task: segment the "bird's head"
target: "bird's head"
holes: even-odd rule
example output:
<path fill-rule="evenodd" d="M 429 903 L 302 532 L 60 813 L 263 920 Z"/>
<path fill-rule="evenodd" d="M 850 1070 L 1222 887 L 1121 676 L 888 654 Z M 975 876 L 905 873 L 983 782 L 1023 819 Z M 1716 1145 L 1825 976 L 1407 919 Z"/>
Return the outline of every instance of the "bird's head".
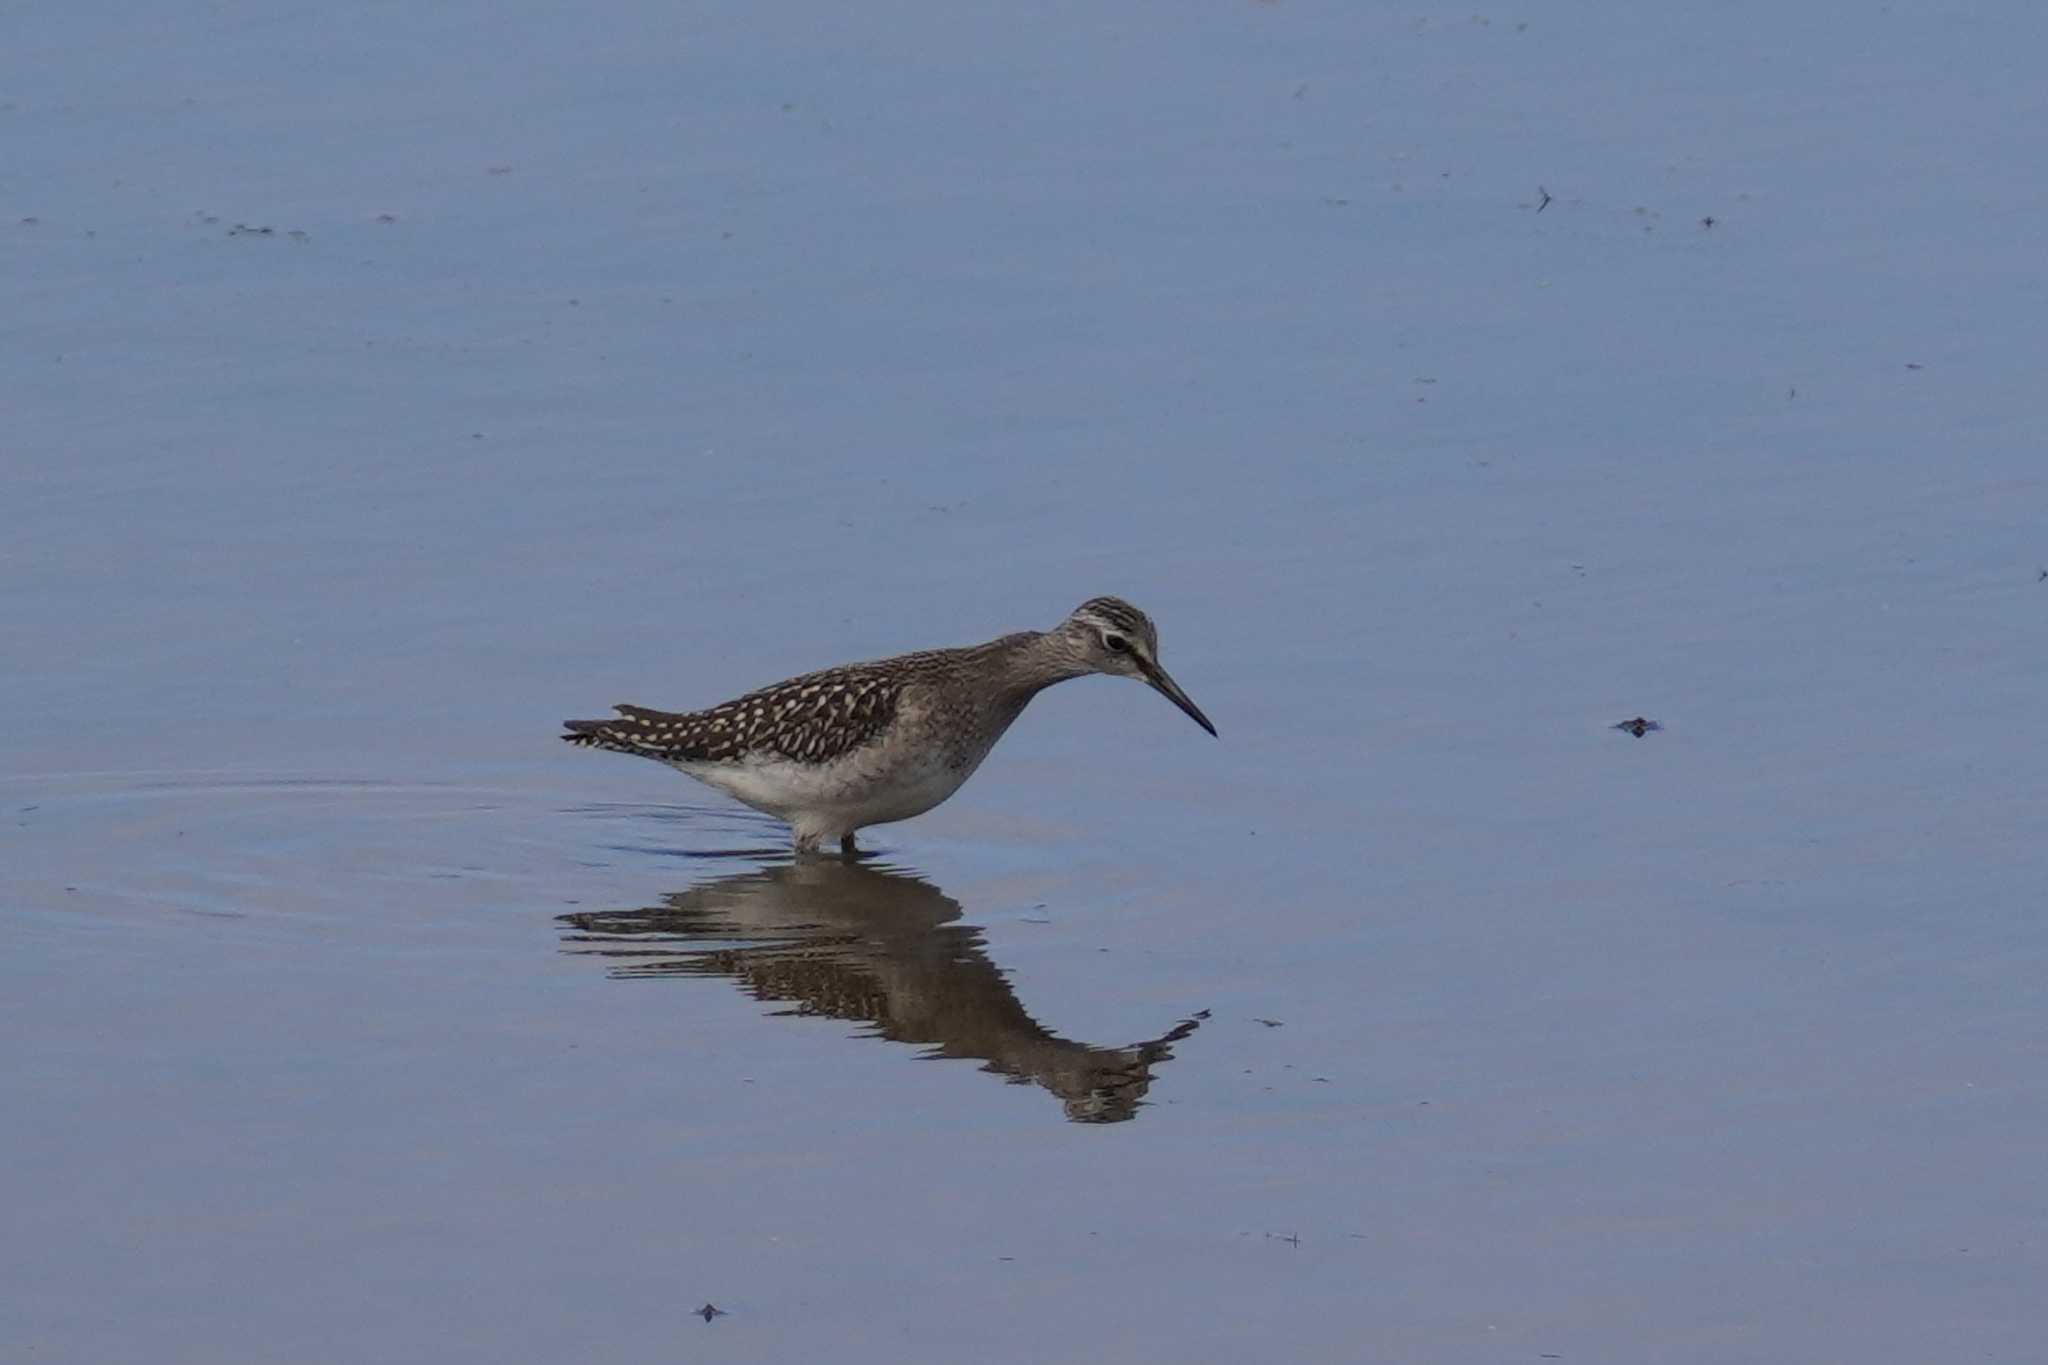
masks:
<path fill-rule="evenodd" d="M 1218 733 L 1210 721 L 1158 662 L 1158 630 L 1144 612 L 1118 597 L 1095 597 L 1077 607 L 1055 631 L 1066 651 L 1083 671 L 1139 679 L 1169 699 L 1212 736 Z"/>

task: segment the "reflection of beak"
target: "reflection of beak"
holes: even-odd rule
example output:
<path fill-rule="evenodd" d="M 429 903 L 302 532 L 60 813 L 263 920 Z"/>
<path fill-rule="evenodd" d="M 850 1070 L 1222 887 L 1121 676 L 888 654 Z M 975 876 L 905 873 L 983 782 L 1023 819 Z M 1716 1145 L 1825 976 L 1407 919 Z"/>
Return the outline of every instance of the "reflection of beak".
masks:
<path fill-rule="evenodd" d="M 1157 663 L 1136 655 L 1134 650 L 1133 656 L 1144 679 L 1150 686 L 1170 700 L 1212 736 L 1217 736 L 1216 728 L 1179 686 Z"/>

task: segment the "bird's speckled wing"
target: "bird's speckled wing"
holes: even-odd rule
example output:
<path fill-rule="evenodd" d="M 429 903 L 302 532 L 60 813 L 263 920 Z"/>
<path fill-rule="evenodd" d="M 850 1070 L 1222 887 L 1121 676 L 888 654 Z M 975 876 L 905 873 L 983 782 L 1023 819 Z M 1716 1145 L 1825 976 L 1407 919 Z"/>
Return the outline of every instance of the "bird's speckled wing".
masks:
<path fill-rule="evenodd" d="M 673 713 L 627 704 L 616 705 L 617 719 L 565 721 L 565 741 L 668 761 L 701 762 L 739 762 L 751 756 L 773 756 L 809 763 L 829 762 L 877 740 L 896 719 L 905 692 L 922 674 L 915 655 L 874 664 L 856 664 L 799 676 L 700 712 Z"/>

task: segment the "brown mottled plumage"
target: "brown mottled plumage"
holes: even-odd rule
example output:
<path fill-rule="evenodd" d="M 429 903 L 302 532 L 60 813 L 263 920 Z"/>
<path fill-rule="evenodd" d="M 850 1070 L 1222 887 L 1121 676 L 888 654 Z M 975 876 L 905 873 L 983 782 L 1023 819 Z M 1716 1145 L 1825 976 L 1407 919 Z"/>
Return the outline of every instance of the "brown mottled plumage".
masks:
<path fill-rule="evenodd" d="M 701 712 L 672 713 L 630 704 L 617 704 L 618 720 L 565 721 L 568 742 L 657 758 L 701 762 L 737 761 L 756 753 L 771 753 L 800 762 L 826 762 L 870 742 L 893 722 L 904 686 L 924 670 L 922 659 L 938 664 L 945 650 L 823 670 L 776 683 Z"/>
<path fill-rule="evenodd" d="M 921 815 L 957 790 L 1036 693 L 1057 681 L 1098 672 L 1139 678 L 1172 700 L 1213 735 L 1214 727 L 1157 662 L 1157 631 L 1143 612 L 1118 598 L 1101 597 L 1083 603 L 1055 630 L 1007 635 L 980 645 L 920 652 L 804 674 L 703 711 L 676 714 L 623 703 L 614 719 L 565 721 L 567 742 L 654 758 L 792 824 L 800 852 L 833 837 L 850 853 L 855 829 Z"/>

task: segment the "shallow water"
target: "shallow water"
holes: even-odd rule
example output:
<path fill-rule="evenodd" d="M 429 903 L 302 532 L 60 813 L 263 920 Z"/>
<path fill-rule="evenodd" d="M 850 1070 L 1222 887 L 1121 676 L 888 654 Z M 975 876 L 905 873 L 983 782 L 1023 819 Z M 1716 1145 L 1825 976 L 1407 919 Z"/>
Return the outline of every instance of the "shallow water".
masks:
<path fill-rule="evenodd" d="M 977 1360 L 2035 1361 L 2047 1330 L 2039 1153 L 2048 1142 L 2043 925 L 2041 308 L 2042 134 L 2030 9 L 1994 6 L 1960 19 L 1849 7 L 1435 15 L 1348 5 L 1135 8 L 692 6 L 191 9 L 145 35 L 112 11 L 34 3 L 10 21 L 7 438 L 0 446 L 0 1275 L 0 1358 L 47 1361 Z M 782 830 L 655 765 L 569 749 L 555 723 L 617 701 L 686 708 L 827 663 L 1041 627 L 1102 591 L 1146 606 L 1217 741 L 1146 689 L 1095 678 L 1049 690 L 957 797 L 847 864 L 792 861 Z"/>

